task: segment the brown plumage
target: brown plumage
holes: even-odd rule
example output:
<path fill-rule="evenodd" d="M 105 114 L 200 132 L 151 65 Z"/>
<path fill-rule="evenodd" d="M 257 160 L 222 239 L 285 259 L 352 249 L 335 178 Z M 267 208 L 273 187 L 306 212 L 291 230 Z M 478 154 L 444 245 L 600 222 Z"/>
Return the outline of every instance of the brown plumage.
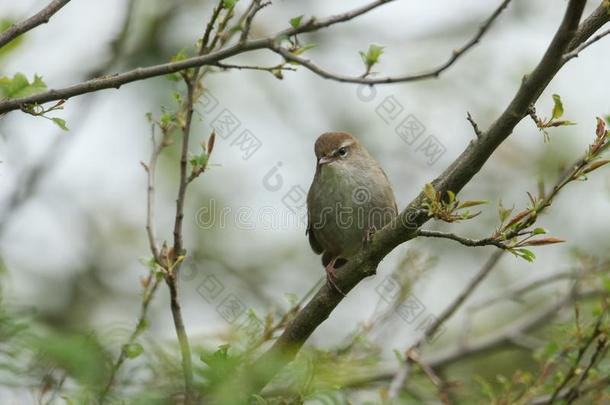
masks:
<path fill-rule="evenodd" d="M 322 263 L 332 277 L 332 270 L 359 252 L 363 244 L 370 232 L 381 228 L 393 219 L 397 213 L 395 198 L 387 177 L 377 162 L 360 142 L 350 134 L 343 132 L 331 132 L 320 135 L 314 146 L 317 162 L 315 175 L 307 197 L 308 213 L 308 225 L 307 232 L 310 244 L 314 252 L 322 255 Z"/>

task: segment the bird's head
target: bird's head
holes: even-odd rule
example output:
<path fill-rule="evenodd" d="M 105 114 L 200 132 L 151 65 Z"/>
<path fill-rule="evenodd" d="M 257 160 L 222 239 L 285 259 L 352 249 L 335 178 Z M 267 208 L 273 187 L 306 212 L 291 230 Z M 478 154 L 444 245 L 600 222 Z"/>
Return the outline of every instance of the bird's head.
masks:
<path fill-rule="evenodd" d="M 356 138 L 350 134 L 345 132 L 328 132 L 319 136 L 315 144 L 315 151 L 318 167 L 335 164 L 346 164 L 355 163 L 362 160 L 367 160 L 369 157 L 368 152 Z"/>

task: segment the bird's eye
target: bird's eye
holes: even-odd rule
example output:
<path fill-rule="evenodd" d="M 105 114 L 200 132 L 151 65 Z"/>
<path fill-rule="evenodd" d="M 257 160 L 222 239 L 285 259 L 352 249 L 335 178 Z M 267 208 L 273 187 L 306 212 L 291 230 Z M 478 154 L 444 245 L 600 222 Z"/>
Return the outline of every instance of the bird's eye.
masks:
<path fill-rule="evenodd" d="M 338 149 L 336 153 L 338 154 L 336 155 L 343 157 L 347 155 L 347 149 L 344 147 L 342 147 Z"/>

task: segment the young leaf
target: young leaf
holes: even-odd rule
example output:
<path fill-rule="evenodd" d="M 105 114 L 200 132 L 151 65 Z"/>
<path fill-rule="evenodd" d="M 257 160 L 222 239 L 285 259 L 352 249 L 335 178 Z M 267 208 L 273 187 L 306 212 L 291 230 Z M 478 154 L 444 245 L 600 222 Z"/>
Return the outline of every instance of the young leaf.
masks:
<path fill-rule="evenodd" d="M 424 188 L 424 190 L 423 190 L 426 197 L 431 201 L 436 201 L 436 192 L 433 185 L 431 183 L 427 183 Z"/>
<path fill-rule="evenodd" d="M 66 121 L 63 119 L 56 117 L 54 117 L 50 119 L 60 128 L 65 131 L 69 131 L 69 129 L 66 124 Z"/>
<path fill-rule="evenodd" d="M 289 22 L 292 27 L 292 28 L 296 29 L 300 27 L 304 15 L 300 15 L 296 17 L 290 19 Z"/>
<path fill-rule="evenodd" d="M 30 83 L 24 74 L 20 73 L 16 73 L 12 79 L 6 76 L 0 77 L 0 98 L 9 98 L 7 99 L 26 97 L 44 91 L 47 87 L 41 77 L 37 75 L 34 76 L 34 80 Z"/>
<path fill-rule="evenodd" d="M 564 240 L 553 237 L 546 237 L 548 238 L 543 238 L 532 240 L 527 241 L 522 245 L 525 246 L 538 246 L 551 244 L 562 243 L 566 241 Z"/>
<path fill-rule="evenodd" d="M 563 115 L 564 111 L 562 102 L 560 96 L 557 94 L 553 94 L 552 97 L 554 102 L 554 106 L 552 112 L 552 119 L 557 119 L 561 117 Z"/>
<path fill-rule="evenodd" d="M 212 132 L 208 140 L 207 147 L 207 154 L 210 155 L 212 154 L 214 147 L 216 135 L 214 130 Z"/>
<path fill-rule="evenodd" d="M 486 204 L 488 203 L 488 201 L 482 200 L 469 200 L 463 202 L 458 205 L 458 209 L 468 208 L 471 207 Z"/>
<path fill-rule="evenodd" d="M 223 0 L 223 7 L 227 9 L 230 9 L 234 7 L 238 1 L 239 0 Z"/>
<path fill-rule="evenodd" d="M 317 45 L 315 44 L 312 43 L 304 45 L 297 49 L 292 51 L 293 54 L 297 56 L 302 54 L 307 51 L 315 47 Z"/>
<path fill-rule="evenodd" d="M 516 256 L 520 257 L 529 262 L 533 262 L 535 259 L 535 254 L 531 251 L 529 249 L 521 248 L 519 249 L 515 249 L 511 250 L 511 253 L 515 254 Z"/>
<path fill-rule="evenodd" d="M 6 55 L 10 52 L 14 50 L 22 44 L 24 39 L 23 35 L 15 38 L 3 46 L 0 50 L 0 59 Z M 13 25 L 15 21 L 3 17 L 0 21 L 0 32 L 4 31 Z"/>
<path fill-rule="evenodd" d="M 447 191 L 448 198 L 448 202 L 451 203 L 453 203 L 455 200 L 455 193 L 453 191 L 449 190 L 450 191 Z"/>
<path fill-rule="evenodd" d="M 365 65 L 369 69 L 374 65 L 379 62 L 379 59 L 383 52 L 384 47 L 379 45 L 371 44 L 368 49 L 366 53 L 361 51 L 359 52 Z"/>
<path fill-rule="evenodd" d="M 498 212 L 501 224 L 505 222 L 510 216 L 512 213 L 514 209 L 514 207 L 510 208 L 504 208 L 504 207 L 501 202 L 499 203 Z"/>
<path fill-rule="evenodd" d="M 599 139 L 600 138 L 604 136 L 606 131 L 605 130 L 605 125 L 606 127 L 605 121 L 598 117 L 597 116 L 596 135 Z"/>
<path fill-rule="evenodd" d="M 584 174 L 589 173 L 609 163 L 610 163 L 610 160 L 600 160 L 592 163 L 587 167 L 583 170 L 583 172 Z"/>
<path fill-rule="evenodd" d="M 132 344 L 127 344 L 123 346 L 123 350 L 127 358 L 132 359 L 136 358 L 141 354 L 142 354 L 144 350 L 142 346 L 138 343 L 130 343 Z"/>

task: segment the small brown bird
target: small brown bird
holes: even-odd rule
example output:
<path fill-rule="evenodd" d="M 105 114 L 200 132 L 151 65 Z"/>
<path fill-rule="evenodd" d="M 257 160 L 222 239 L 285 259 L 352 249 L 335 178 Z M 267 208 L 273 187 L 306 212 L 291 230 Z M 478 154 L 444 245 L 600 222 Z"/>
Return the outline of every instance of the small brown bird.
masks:
<path fill-rule="evenodd" d="M 308 216 L 307 232 L 311 247 L 316 254 L 322 254 L 322 262 L 325 267 L 328 282 L 336 289 L 343 294 L 334 281 L 336 277 L 335 270 L 345 264 L 350 258 L 359 252 L 375 230 L 379 230 L 397 216 L 397 208 L 393 191 L 386 175 L 377 162 L 360 142 L 350 134 L 343 132 L 329 132 L 321 135 L 315 143 L 315 153 L 317 160 L 316 172 L 307 196 Z"/>

